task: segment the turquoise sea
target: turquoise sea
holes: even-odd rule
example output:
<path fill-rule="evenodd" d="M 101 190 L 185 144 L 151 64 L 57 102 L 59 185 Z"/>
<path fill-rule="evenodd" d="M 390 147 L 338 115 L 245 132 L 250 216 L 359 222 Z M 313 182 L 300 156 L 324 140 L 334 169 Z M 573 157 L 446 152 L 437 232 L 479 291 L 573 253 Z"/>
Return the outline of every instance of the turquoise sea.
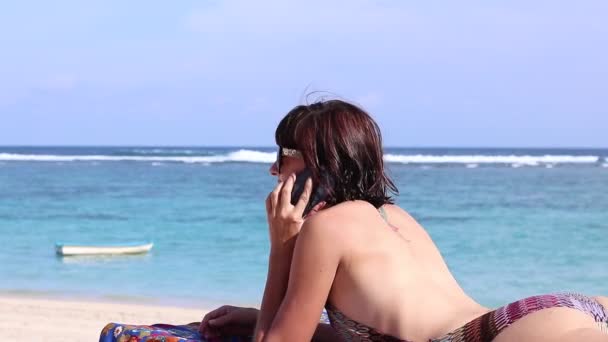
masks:
<path fill-rule="evenodd" d="M 211 305 L 227 303 L 257 305 L 260 300 L 266 275 L 268 246 L 264 199 L 276 182 L 267 171 L 276 154 L 274 148 L 238 147 L 0 147 L 0 292 L 111 299 L 140 298 L 174 304 Z M 389 171 L 401 191 L 396 202 L 411 213 L 428 231 L 439 247 L 453 273 L 467 292 L 484 305 L 494 306 L 529 295 L 558 291 L 579 291 L 589 294 L 608 294 L 608 149 L 500 149 L 386 148 L 385 155 Z M 54 242 L 61 241 L 92 243 L 131 242 L 151 239 L 156 244 L 151 252 L 145 256 L 115 257 L 62 258 L 55 255 Z"/>

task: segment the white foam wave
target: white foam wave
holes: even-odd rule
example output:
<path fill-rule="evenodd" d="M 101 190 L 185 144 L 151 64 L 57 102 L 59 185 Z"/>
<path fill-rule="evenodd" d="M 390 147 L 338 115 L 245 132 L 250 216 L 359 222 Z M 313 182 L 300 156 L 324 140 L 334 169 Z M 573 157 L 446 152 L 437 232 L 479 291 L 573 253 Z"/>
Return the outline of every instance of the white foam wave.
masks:
<path fill-rule="evenodd" d="M 96 155 L 46 155 L 22 154 L 0 153 L 0 161 L 29 161 L 52 162 L 96 161 L 134 161 L 157 162 L 167 162 L 198 163 L 207 164 L 212 163 L 235 162 L 268 163 L 274 162 L 276 158 L 276 152 L 267 152 L 248 150 L 240 150 L 228 153 L 223 155 L 207 156 L 118 156 Z"/>
<path fill-rule="evenodd" d="M 548 164 L 571 163 L 579 164 L 588 163 L 598 163 L 599 156 L 582 156 L 560 155 L 545 155 L 541 156 L 521 155 L 419 155 L 404 155 L 386 154 L 384 158 L 388 162 L 408 164 L 501 164 L 510 164 L 529 165 L 533 166 L 541 164 Z"/>
<path fill-rule="evenodd" d="M 144 155 L 153 154 L 185 154 L 189 155 L 195 153 L 195 151 L 187 149 L 163 149 L 156 148 L 152 149 L 136 149 L 130 150 L 131 152 L 139 154 L 146 154 Z"/>
<path fill-rule="evenodd" d="M 126 161 L 158 163 L 166 162 L 207 164 L 231 162 L 262 163 L 273 163 L 276 158 L 276 152 L 269 152 L 243 149 L 219 155 L 205 156 L 176 156 L 132 155 L 127 156 L 103 155 L 51 155 L 29 154 L 0 153 L 0 161 L 6 162 L 17 161 L 64 162 L 84 161 L 91 162 L 118 161 Z M 428 165 L 439 164 L 463 164 L 467 167 L 473 168 L 485 164 L 506 164 L 514 167 L 525 166 L 566 164 L 591 164 L 600 162 L 600 157 L 596 156 L 548 155 L 539 156 L 521 155 L 410 155 L 387 154 L 383 157 L 387 163 L 416 164 Z M 603 165 L 608 165 L 605 161 Z"/>
<path fill-rule="evenodd" d="M 602 167 L 607 168 L 608 168 L 608 163 L 604 163 L 603 162 Z"/>

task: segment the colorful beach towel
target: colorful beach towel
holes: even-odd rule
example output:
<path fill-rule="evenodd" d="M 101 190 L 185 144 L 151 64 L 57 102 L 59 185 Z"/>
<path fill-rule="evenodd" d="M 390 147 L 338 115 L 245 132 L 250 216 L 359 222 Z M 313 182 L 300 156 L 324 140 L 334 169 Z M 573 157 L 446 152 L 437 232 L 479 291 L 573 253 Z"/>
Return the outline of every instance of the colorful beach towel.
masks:
<path fill-rule="evenodd" d="M 218 339 L 208 340 L 204 338 L 199 334 L 198 329 L 200 323 L 196 322 L 185 325 L 171 325 L 165 324 L 143 325 L 133 325 L 114 323 L 107 324 L 102 331 L 100 337 L 100 342 L 208 342 L 216 341 L 227 342 L 239 342 L 250 341 L 252 337 L 241 337 L 235 336 Z"/>
<path fill-rule="evenodd" d="M 208 340 L 204 338 L 199 334 L 198 330 L 200 323 L 196 322 L 185 325 L 153 324 L 154 325 L 132 325 L 116 323 L 110 323 L 105 326 L 101 333 L 99 342 L 243 342 L 251 340 L 251 336 L 247 337 L 243 336 L 230 336 Z M 329 319 L 326 311 L 324 309 L 319 321 L 320 323 L 329 324 Z"/>

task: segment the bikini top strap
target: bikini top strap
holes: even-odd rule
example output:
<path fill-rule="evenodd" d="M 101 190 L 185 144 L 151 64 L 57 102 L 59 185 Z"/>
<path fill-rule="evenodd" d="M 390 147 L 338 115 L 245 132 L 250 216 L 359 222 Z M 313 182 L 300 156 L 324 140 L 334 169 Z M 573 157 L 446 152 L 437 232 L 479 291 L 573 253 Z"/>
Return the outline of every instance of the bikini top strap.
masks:
<path fill-rule="evenodd" d="M 378 210 L 381 216 L 388 226 L 394 231 L 399 231 L 399 228 L 393 225 L 388 221 L 388 217 L 386 212 L 383 206 L 382 206 L 378 208 Z"/>
<path fill-rule="evenodd" d="M 382 206 L 378 208 L 378 210 L 384 221 L 388 224 L 388 218 L 385 210 L 383 206 Z"/>

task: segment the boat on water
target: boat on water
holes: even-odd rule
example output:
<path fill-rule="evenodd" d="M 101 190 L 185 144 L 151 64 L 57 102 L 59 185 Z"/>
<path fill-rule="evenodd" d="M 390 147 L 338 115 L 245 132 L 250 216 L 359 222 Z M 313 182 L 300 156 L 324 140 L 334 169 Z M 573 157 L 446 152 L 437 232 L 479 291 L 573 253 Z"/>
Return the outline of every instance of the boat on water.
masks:
<path fill-rule="evenodd" d="M 140 254 L 149 252 L 153 246 L 153 242 L 133 242 L 135 243 L 119 244 L 86 244 L 64 243 L 56 243 L 55 248 L 57 255 L 64 256 L 74 256 L 97 255 L 117 255 Z"/>

